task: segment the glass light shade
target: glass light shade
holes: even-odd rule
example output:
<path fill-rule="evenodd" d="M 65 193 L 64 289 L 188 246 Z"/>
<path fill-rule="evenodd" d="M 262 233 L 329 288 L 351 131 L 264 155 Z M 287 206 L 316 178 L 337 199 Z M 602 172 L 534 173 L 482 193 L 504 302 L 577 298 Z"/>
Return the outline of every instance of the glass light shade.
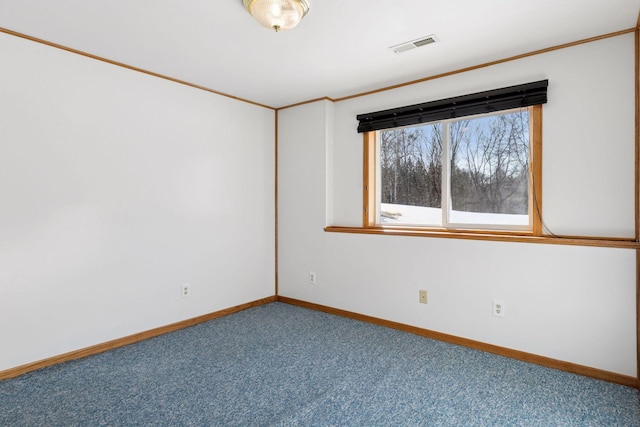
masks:
<path fill-rule="evenodd" d="M 257 21 L 265 27 L 277 31 L 294 28 L 309 11 L 309 3 L 305 0 L 243 0 L 244 6 Z"/>

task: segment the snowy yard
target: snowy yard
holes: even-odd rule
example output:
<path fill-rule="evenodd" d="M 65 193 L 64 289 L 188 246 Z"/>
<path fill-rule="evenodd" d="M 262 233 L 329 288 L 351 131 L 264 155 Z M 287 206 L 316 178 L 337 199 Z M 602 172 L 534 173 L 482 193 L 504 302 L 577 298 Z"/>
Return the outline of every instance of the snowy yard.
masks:
<path fill-rule="evenodd" d="M 397 224 L 408 225 L 422 225 L 441 226 L 442 222 L 442 210 L 438 208 L 434 208 L 395 204 L 389 204 L 383 203 L 381 206 L 381 223 L 389 225 Z M 479 213 L 475 212 L 451 211 L 450 222 L 458 224 L 510 225 L 511 226 L 525 226 L 529 225 L 529 215 L 503 214 Z"/>

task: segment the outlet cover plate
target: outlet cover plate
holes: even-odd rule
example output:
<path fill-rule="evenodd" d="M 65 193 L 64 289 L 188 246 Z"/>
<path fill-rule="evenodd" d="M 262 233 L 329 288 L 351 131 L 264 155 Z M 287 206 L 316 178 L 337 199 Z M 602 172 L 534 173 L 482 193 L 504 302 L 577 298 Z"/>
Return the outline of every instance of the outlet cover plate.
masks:
<path fill-rule="evenodd" d="M 180 286 L 181 291 L 181 298 L 187 298 L 190 296 L 191 290 L 191 285 L 189 283 L 185 283 Z"/>
<path fill-rule="evenodd" d="M 494 299 L 492 303 L 492 312 L 493 316 L 502 318 L 505 317 L 505 304 L 503 300 Z"/>
<path fill-rule="evenodd" d="M 427 295 L 427 291 L 425 290 L 420 290 L 419 293 L 419 302 L 423 304 L 427 304 L 428 300 Z"/>

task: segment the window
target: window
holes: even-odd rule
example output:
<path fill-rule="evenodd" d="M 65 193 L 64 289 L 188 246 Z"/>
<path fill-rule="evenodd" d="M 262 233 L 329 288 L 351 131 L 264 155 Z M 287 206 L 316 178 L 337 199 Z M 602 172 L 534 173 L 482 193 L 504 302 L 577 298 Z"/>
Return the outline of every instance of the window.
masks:
<path fill-rule="evenodd" d="M 373 131 L 364 131 L 364 227 L 423 229 L 457 232 L 507 233 L 541 235 L 541 104 L 527 106 L 485 113 L 476 113 L 457 118 L 448 118 L 418 123 L 414 119 L 410 125 L 393 127 L 387 125 Z"/>
<path fill-rule="evenodd" d="M 498 229 L 528 231 L 532 229 L 532 195 L 530 179 L 531 145 L 529 108 L 492 114 L 438 122 L 415 126 L 377 131 L 375 152 L 376 224 L 460 228 Z"/>

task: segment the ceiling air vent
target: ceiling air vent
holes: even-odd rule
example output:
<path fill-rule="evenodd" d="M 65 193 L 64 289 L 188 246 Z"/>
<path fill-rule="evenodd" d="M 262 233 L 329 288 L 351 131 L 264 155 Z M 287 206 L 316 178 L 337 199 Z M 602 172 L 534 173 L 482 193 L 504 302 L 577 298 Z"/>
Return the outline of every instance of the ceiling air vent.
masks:
<path fill-rule="evenodd" d="M 423 46 L 431 44 L 440 40 L 434 35 L 430 35 L 421 38 L 403 43 L 388 48 L 392 50 L 396 53 L 400 53 L 417 48 Z"/>

